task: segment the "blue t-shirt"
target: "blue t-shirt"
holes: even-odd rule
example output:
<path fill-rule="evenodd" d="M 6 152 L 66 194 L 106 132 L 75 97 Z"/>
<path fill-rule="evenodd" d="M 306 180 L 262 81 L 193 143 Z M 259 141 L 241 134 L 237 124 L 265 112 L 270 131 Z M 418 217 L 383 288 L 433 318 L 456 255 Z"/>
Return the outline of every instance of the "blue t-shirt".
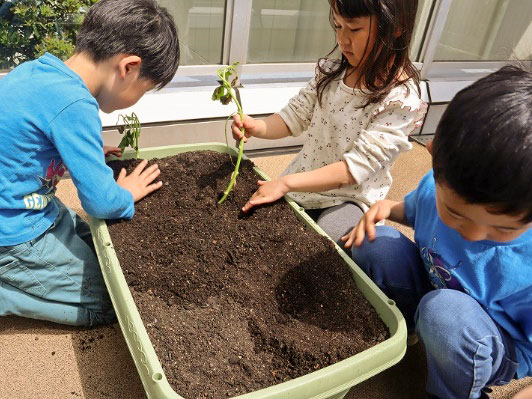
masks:
<path fill-rule="evenodd" d="M 81 78 L 56 57 L 48 53 L 38 59 L 21 64 L 0 80 L 0 246 L 15 245 L 33 239 L 47 230 L 56 219 L 58 210 L 55 200 L 56 185 L 67 169 L 77 189 L 83 209 L 90 215 L 100 218 L 133 218 L 134 205 L 131 193 L 119 186 L 114 180 L 112 171 L 105 163 L 103 148 L 102 130 L 97 101 L 91 94 Z"/>
<path fill-rule="evenodd" d="M 436 207 L 435 184 L 432 171 L 425 175 L 416 189 L 405 197 L 405 211 L 407 219 L 415 231 L 415 240 L 432 285 L 436 288 L 446 288 L 459 290 L 468 294 L 478 302 L 498 325 L 506 330 L 514 340 L 517 357 L 519 363 L 517 373 L 519 378 L 532 374 L 532 228 L 512 241 L 504 243 L 485 240 L 473 242 L 463 239 L 458 232 L 446 226 L 439 217 Z"/>

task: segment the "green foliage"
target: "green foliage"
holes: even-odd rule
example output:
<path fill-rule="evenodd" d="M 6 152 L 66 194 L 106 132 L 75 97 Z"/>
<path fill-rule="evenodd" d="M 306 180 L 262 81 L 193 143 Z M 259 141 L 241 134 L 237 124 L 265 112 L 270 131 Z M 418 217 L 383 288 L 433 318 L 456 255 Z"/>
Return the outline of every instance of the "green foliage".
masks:
<path fill-rule="evenodd" d="M 130 115 L 119 114 L 117 125 L 122 118 L 123 125 L 118 126 L 118 132 L 124 135 L 121 141 L 118 146 L 123 152 L 125 148 L 129 147 L 133 148 L 136 152 L 136 159 L 139 155 L 139 147 L 138 143 L 141 130 L 141 125 L 137 116 L 134 112 Z"/>
<path fill-rule="evenodd" d="M 233 73 L 237 74 L 236 67 L 238 65 L 238 61 L 233 64 L 217 70 L 217 75 L 221 81 L 221 85 L 217 87 L 214 91 L 212 95 L 212 101 L 220 101 L 224 106 L 230 103 L 232 99 L 232 89 L 238 81 L 238 75 L 230 82 L 229 81 L 230 77 Z M 235 103 L 239 106 L 238 102 L 235 98 Z"/>
<path fill-rule="evenodd" d="M 219 101 L 224 105 L 228 105 L 232 100 L 236 104 L 238 113 L 242 121 L 244 119 L 243 112 L 239 99 L 235 95 L 238 89 L 235 86 L 238 81 L 236 66 L 238 65 L 238 61 L 233 64 L 217 70 L 217 75 L 221 81 L 221 84 L 214 91 L 212 95 L 212 101 Z M 244 138 L 241 138 L 239 145 L 239 150 L 236 164 L 229 183 L 222 197 L 218 202 L 220 204 L 224 202 L 232 189 L 236 181 L 236 179 L 239 173 L 239 168 L 243 153 L 244 142 Z M 230 83 L 229 78 L 234 73 L 236 76 Z M 246 129 L 241 128 L 242 135 Z M 227 141 L 227 130 L 226 133 L 226 143 Z M 229 119 L 233 114 L 232 114 L 227 118 Z"/>
<path fill-rule="evenodd" d="M 37 58 L 47 51 L 64 60 L 71 56 L 74 51 L 76 34 L 80 26 L 87 9 L 99 0 L 0 0 L 0 68 L 10 68 L 23 62 Z"/>

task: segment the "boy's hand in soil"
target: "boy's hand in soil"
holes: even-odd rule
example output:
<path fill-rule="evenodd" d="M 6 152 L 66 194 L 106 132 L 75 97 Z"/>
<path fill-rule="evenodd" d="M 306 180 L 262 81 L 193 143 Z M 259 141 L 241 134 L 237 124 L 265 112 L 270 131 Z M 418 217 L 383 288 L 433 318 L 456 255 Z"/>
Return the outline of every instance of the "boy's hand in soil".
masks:
<path fill-rule="evenodd" d="M 341 240 L 345 241 L 344 247 L 349 248 L 353 245 L 359 247 L 362 243 L 366 234 L 368 235 L 368 239 L 371 241 L 375 240 L 376 236 L 376 231 L 375 224 L 380 221 L 389 218 L 393 209 L 403 203 L 389 200 L 381 200 L 373 205 L 364 215 L 357 225 L 353 228 L 351 232 L 342 237 Z M 404 210 L 404 204 L 402 208 Z M 398 208 L 396 211 L 400 211 Z"/>
<path fill-rule="evenodd" d="M 126 175 L 126 169 L 124 168 L 120 171 L 117 182 L 120 186 L 130 191 L 133 196 L 134 202 L 136 202 L 143 198 L 147 195 L 160 188 L 162 184 L 161 180 L 155 183 L 152 182 L 159 176 L 160 172 L 157 164 L 154 164 L 146 168 L 148 161 L 144 159 L 133 171 L 130 175 Z"/>
<path fill-rule="evenodd" d="M 252 196 L 247 202 L 242 209 L 244 213 L 248 211 L 255 206 L 273 202 L 283 197 L 289 190 L 289 189 L 283 178 L 274 180 L 268 181 L 258 180 L 259 188 Z"/>
<path fill-rule="evenodd" d="M 238 142 L 242 139 L 243 135 L 240 129 L 243 127 L 245 128 L 244 138 L 244 142 L 247 142 L 247 139 L 252 136 L 259 136 L 264 133 L 265 125 L 263 121 L 255 119 L 245 114 L 243 122 L 242 121 L 238 113 L 233 116 L 233 122 L 231 126 L 232 130 L 233 138 Z"/>
<path fill-rule="evenodd" d="M 122 150 L 118 147 L 104 145 L 103 147 L 104 155 L 106 156 L 110 155 L 114 155 L 117 157 L 121 157 L 122 153 Z"/>

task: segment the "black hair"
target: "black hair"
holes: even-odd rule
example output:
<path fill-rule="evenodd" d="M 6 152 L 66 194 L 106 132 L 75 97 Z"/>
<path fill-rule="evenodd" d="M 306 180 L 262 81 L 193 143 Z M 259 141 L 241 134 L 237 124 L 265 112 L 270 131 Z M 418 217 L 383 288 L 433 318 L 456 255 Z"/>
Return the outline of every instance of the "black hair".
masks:
<path fill-rule="evenodd" d="M 76 52 L 86 52 L 96 63 L 120 54 L 136 55 L 142 59 L 140 77 L 153 81 L 158 89 L 164 87 L 174 76 L 179 64 L 180 54 L 177 30 L 173 18 L 165 8 L 159 6 L 155 0 L 102 0 L 90 7 L 76 38 Z"/>
<path fill-rule="evenodd" d="M 419 74 L 409 58 L 408 53 L 414 27 L 418 4 L 418 0 L 328 0 L 330 5 L 329 20 L 334 29 L 333 11 L 345 18 L 350 19 L 359 17 L 374 16 L 377 26 L 377 36 L 375 44 L 368 54 L 362 65 L 355 66 L 361 70 L 355 87 L 366 87 L 368 99 L 364 106 L 383 100 L 393 88 L 412 78 L 420 94 Z M 317 84 L 318 100 L 321 105 L 323 92 L 328 85 L 350 67 L 349 60 L 342 54 L 340 60 L 331 60 L 336 65 L 331 69 L 322 67 L 328 63 L 318 62 L 318 74 L 319 78 Z M 326 60 L 339 47 L 337 42 L 332 51 L 319 61 Z M 367 52 L 367 47 L 364 52 L 363 60 Z"/>
<path fill-rule="evenodd" d="M 508 65 L 464 88 L 451 100 L 438 125 L 432 147 L 434 177 L 437 182 L 446 185 L 470 204 L 486 204 L 489 211 L 495 214 L 524 215 L 521 221 L 526 224 L 532 221 L 532 73 L 520 67 Z"/>

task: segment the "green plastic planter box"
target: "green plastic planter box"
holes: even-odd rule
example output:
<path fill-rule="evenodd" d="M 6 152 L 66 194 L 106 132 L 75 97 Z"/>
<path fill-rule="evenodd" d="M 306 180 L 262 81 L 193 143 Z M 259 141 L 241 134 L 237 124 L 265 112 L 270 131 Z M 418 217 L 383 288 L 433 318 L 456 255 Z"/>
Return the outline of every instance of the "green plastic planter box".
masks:
<path fill-rule="evenodd" d="M 392 300 L 388 299 L 380 290 L 339 247 L 336 248 L 350 269 L 357 286 L 375 309 L 390 331 L 390 338 L 379 344 L 340 362 L 292 380 L 236 397 L 242 399 L 341 399 L 346 395 L 351 387 L 379 373 L 397 363 L 405 354 L 407 333 L 405 321 Z M 136 366 L 148 398 L 159 399 L 182 398 L 168 383 L 161 365 L 151 343 L 128 287 L 114 249 L 105 221 L 90 217 L 90 224 L 96 249 L 105 281 L 125 339 Z M 160 147 L 140 151 L 140 157 L 145 159 L 162 158 L 183 152 L 209 150 L 237 155 L 236 151 L 221 143 L 198 144 Z M 326 235 L 303 210 L 299 205 L 289 199 L 288 201 L 298 218 L 321 234 Z M 123 159 L 134 158 L 134 152 L 124 154 Z M 256 167 L 256 171 L 264 180 L 269 178 Z"/>

